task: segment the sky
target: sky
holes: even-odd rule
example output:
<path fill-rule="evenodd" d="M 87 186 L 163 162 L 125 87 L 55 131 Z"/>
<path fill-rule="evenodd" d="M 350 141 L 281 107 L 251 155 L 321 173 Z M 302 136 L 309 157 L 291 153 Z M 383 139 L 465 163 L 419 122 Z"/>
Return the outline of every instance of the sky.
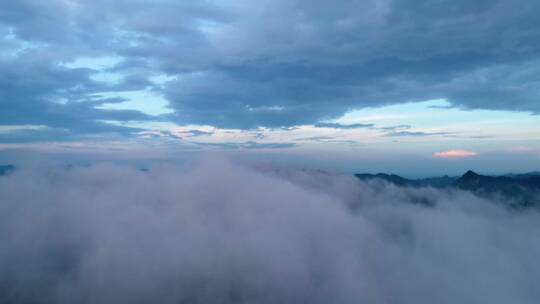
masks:
<path fill-rule="evenodd" d="M 0 156 L 38 149 L 50 153 L 93 152 L 120 158 L 143 156 L 147 158 L 214 151 L 299 165 L 314 165 L 346 172 L 393 172 L 411 176 L 463 173 L 467 168 L 494 174 L 540 170 L 540 1 L 526 0 L 465 1 L 365 0 L 361 1 L 283 0 L 262 1 L 230 0 L 194 1 L 96 0 L 2 1 L 0 10 Z"/>

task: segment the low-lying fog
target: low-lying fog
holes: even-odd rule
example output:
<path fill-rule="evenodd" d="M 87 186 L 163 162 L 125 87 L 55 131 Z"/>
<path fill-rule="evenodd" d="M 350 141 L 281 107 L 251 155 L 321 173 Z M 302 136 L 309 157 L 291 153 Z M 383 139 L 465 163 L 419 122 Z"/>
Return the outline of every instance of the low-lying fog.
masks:
<path fill-rule="evenodd" d="M 401 188 L 378 181 L 366 183 L 353 177 L 306 170 L 260 170 L 222 159 L 214 160 L 206 158 L 188 166 L 178 167 L 157 166 L 145 171 L 129 166 L 102 164 L 85 167 L 21 167 L 11 174 L 0 177 L 0 303 L 361 303 L 537 303 L 540 298 L 540 217 L 537 211 L 512 211 L 466 192 L 428 188 Z M 431 207 L 421 202 L 435 202 Z"/>

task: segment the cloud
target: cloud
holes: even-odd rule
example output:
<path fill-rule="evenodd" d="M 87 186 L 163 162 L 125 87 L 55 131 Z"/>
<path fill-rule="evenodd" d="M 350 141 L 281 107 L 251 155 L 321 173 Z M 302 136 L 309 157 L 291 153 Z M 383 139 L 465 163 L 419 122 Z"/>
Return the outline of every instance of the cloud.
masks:
<path fill-rule="evenodd" d="M 360 124 L 360 123 L 344 125 L 345 124 L 333 123 L 317 123 L 313 125 L 317 128 L 327 128 L 344 129 L 348 129 L 365 128 L 369 128 L 374 126 L 374 124 Z"/>
<path fill-rule="evenodd" d="M 246 142 L 192 142 L 195 144 L 201 146 L 208 146 L 224 148 L 231 149 L 277 149 L 292 148 L 296 146 L 296 143 L 280 142 L 262 142 L 248 141 Z"/>
<path fill-rule="evenodd" d="M 439 136 L 437 135 L 444 136 L 451 135 L 454 133 L 446 132 L 433 132 L 413 131 L 390 131 L 392 132 L 385 133 L 385 136 L 391 137 L 406 136 Z"/>
<path fill-rule="evenodd" d="M 26 141 L 33 141 L 45 139 L 69 139 L 78 138 L 85 135 L 94 135 L 98 133 L 110 133 L 128 135 L 139 130 L 138 129 L 109 124 L 103 121 L 124 121 L 135 120 L 142 121 L 154 119 L 140 112 L 131 110 L 111 110 L 95 108 L 106 103 L 119 103 L 125 100 L 118 98 L 105 98 L 94 94 L 106 89 L 107 85 L 90 79 L 90 73 L 88 69 L 70 69 L 59 66 L 49 66 L 47 62 L 43 62 L 29 55 L 16 60 L 0 60 L 0 68 L 3 72 L 0 76 L 0 83 L 4 89 L 0 90 L 0 125 L 42 125 L 48 127 L 41 130 L 32 130 L 0 135 L 0 142 L 9 142 L 13 140 Z"/>
<path fill-rule="evenodd" d="M 392 131 L 392 132 L 400 130 L 407 130 L 412 128 L 412 126 L 410 125 L 396 125 L 394 126 L 380 127 L 377 129 L 388 131 Z"/>
<path fill-rule="evenodd" d="M 433 156 L 439 158 L 463 158 L 470 157 L 478 155 L 478 153 L 477 152 L 461 149 L 451 149 L 451 150 L 436 152 L 433 153 Z"/>
<path fill-rule="evenodd" d="M 193 130 L 183 131 L 182 131 L 178 133 L 189 134 L 190 137 L 195 137 L 211 135 L 215 132 L 209 131 L 205 131 L 194 129 Z"/>
<path fill-rule="evenodd" d="M 7 303 L 251 303 L 459 303 L 536 303 L 540 295 L 535 280 L 540 274 L 537 258 L 540 253 L 540 243 L 535 232 L 540 229 L 538 212 L 511 212 L 494 202 L 486 201 L 465 192 L 440 190 L 429 188 L 402 188 L 380 182 L 365 183 L 353 177 L 308 170 L 274 169 L 259 171 L 212 156 L 183 166 L 156 164 L 144 172 L 134 167 L 104 164 L 82 167 L 49 166 L 45 160 L 34 164 L 20 163 L 14 173 L 0 178 L 0 194 L 2 201 L 0 216 L 0 278 L 0 301 Z M 430 208 L 418 201 L 431 201 Z"/>
<path fill-rule="evenodd" d="M 294 140 L 305 141 L 319 141 L 334 140 L 335 138 L 336 137 L 326 136 L 310 136 L 312 137 L 307 137 L 297 138 Z"/>
<path fill-rule="evenodd" d="M 327 143 L 340 144 L 353 145 L 358 144 L 358 141 L 349 140 L 345 140 L 334 137 L 328 136 L 311 136 L 309 137 L 305 137 L 295 138 L 294 141 L 312 142 L 321 143 Z"/>
<path fill-rule="evenodd" d="M 412 131 L 412 125 L 396 125 L 394 126 L 381 127 L 373 128 L 375 129 L 384 131 L 383 135 L 387 137 L 395 137 L 412 136 L 417 137 L 432 136 L 455 137 L 463 137 L 453 132 L 436 132 L 416 131 Z M 468 138 L 470 136 L 462 136 Z"/>
<path fill-rule="evenodd" d="M 535 54 L 512 43 L 519 41 L 534 50 L 540 45 L 526 38 L 528 29 L 509 20 L 537 20 L 526 9 L 515 9 L 510 1 L 498 1 L 476 5 L 463 1 L 444 1 L 440 6 L 422 5 L 416 1 L 407 1 L 401 4 L 393 1 L 341 1 L 338 7 L 319 1 L 314 4 L 303 1 L 274 1 L 262 11 L 248 5 L 242 8 L 243 18 L 231 21 L 220 46 L 243 55 L 248 59 L 225 63 L 215 70 L 197 75 L 188 92 L 176 90 L 183 82 L 171 83 L 168 92 L 173 107 L 185 110 L 195 116 L 184 118 L 197 120 L 201 110 L 207 113 L 206 117 L 215 117 L 216 106 L 232 114 L 215 120 L 218 125 L 286 125 L 303 124 L 324 117 L 336 117 L 353 108 L 374 107 L 392 103 L 439 98 L 447 99 L 454 106 L 466 109 L 474 108 L 519 110 L 537 113 L 539 109 L 536 104 L 538 93 L 534 85 L 538 80 L 536 71 L 539 65 Z M 253 114 L 249 108 L 265 108 L 279 105 L 280 111 L 269 111 Z M 500 32 L 510 27 L 513 31 L 502 38 Z M 478 21 L 491 25 L 488 30 L 478 25 Z M 538 6 L 531 1 L 527 3 L 528 9 Z M 260 23 L 260 20 L 277 20 L 281 21 Z M 272 33 L 271 41 L 265 35 L 260 33 Z M 505 46 L 504 39 L 514 47 Z M 352 14 L 361 8 L 362 14 Z M 519 79 L 529 79 L 526 85 Z"/>
<path fill-rule="evenodd" d="M 540 9 L 539 1 L 523 0 L 518 8 L 512 0 L 482 1 L 441 1 L 436 5 L 416 1 L 342 0 L 336 5 L 327 1 L 279 0 L 266 3 L 263 7 L 251 2 L 211 1 L 181 2 L 168 0 L 157 3 L 146 1 L 46 1 L 21 0 L 2 3 L 0 11 L 0 44 L 7 46 L 0 54 L 0 67 L 4 73 L 0 80 L 2 109 L 1 124 L 12 124 L 14 120 L 24 120 L 26 124 L 42 124 L 45 119 L 48 126 L 64 128 L 75 134 L 106 131 L 110 126 L 98 122 L 114 117 L 119 120 L 146 120 L 150 118 L 135 111 L 113 113 L 95 109 L 95 104 L 84 102 L 94 93 L 150 89 L 166 98 L 173 113 L 160 118 L 183 124 L 211 125 L 217 127 L 251 129 L 261 126 L 273 128 L 311 125 L 338 117 L 353 109 L 441 98 L 462 109 L 493 109 L 539 113 L 540 27 L 536 12 Z M 118 57 L 121 61 L 109 68 L 70 68 L 67 64 L 81 57 L 91 58 Z M 95 81 L 104 73 L 114 74 L 120 82 Z M 160 76 L 167 80 L 157 86 L 150 80 Z"/>

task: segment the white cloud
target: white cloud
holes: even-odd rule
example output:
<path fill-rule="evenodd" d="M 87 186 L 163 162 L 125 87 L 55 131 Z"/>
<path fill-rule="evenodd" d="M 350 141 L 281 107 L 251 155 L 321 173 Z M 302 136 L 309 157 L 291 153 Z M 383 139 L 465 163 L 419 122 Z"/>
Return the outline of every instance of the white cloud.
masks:
<path fill-rule="evenodd" d="M 348 176 L 333 175 L 318 171 L 268 169 L 257 171 L 215 157 L 192 162 L 184 167 L 154 166 L 147 173 L 128 167 L 104 164 L 81 168 L 50 167 L 41 163 L 25 169 L 24 164 L 14 174 L 0 178 L 0 240 L 2 247 L 0 254 L 0 301 L 8 303 L 30 303 L 43 302 L 66 303 L 84 302 L 89 303 L 321 303 L 536 303 L 540 293 L 536 287 L 536 278 L 540 277 L 538 232 L 540 228 L 539 214 L 535 212 L 512 213 L 493 203 L 464 192 L 401 188 L 377 182 L 365 183 Z M 430 207 L 414 202 L 430 202 L 436 206 Z"/>

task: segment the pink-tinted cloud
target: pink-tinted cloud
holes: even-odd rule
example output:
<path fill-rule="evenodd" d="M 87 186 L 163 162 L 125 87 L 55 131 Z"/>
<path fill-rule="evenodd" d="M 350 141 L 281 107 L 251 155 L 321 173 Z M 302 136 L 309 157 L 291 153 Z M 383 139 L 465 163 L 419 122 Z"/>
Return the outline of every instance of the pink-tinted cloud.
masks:
<path fill-rule="evenodd" d="M 433 156 L 439 158 L 461 158 L 470 157 L 478 155 L 476 152 L 462 149 L 453 149 L 445 151 L 441 151 L 433 153 Z"/>

